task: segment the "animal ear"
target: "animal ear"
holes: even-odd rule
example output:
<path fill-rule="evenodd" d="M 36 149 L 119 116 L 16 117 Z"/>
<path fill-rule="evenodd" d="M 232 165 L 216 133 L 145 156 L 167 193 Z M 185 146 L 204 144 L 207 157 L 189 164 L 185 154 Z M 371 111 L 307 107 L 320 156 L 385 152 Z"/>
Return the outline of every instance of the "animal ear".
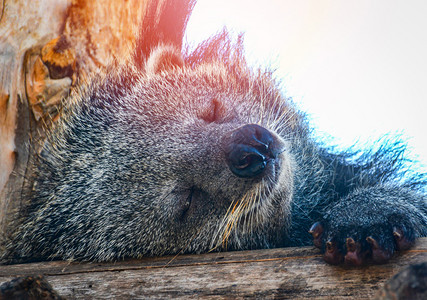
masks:
<path fill-rule="evenodd" d="M 146 61 L 145 66 L 145 73 L 157 74 L 163 71 L 166 71 L 178 68 L 180 68 L 184 65 L 184 61 L 179 50 L 172 46 L 163 46 L 161 45 L 154 49 Z"/>
<path fill-rule="evenodd" d="M 171 45 L 180 51 L 182 46 L 182 41 L 187 23 L 196 2 L 196 0 L 150 0 L 146 6 L 144 15 L 141 22 L 138 37 L 136 41 L 136 47 L 133 54 L 133 58 L 136 66 L 140 69 L 144 69 L 147 64 L 148 59 L 152 58 L 157 51 L 158 45 Z M 168 60 L 173 62 L 178 57 L 169 50 L 159 57 L 163 58 L 159 61 L 167 62 Z"/>

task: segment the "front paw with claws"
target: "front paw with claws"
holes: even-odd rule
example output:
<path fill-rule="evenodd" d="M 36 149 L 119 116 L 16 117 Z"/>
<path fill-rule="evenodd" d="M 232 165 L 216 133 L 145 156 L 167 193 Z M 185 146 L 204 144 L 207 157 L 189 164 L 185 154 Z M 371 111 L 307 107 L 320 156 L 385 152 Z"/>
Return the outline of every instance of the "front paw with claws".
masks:
<path fill-rule="evenodd" d="M 324 252 L 324 260 L 331 264 L 339 264 L 344 263 L 348 265 L 361 265 L 367 263 L 374 263 L 378 264 L 387 262 L 393 255 L 396 250 L 400 250 L 400 251 L 408 249 L 414 244 L 415 239 L 414 237 L 404 236 L 401 230 L 397 230 L 392 233 L 394 237 L 394 244 L 386 243 L 382 244 L 378 241 L 384 238 L 375 239 L 373 236 L 368 236 L 363 240 L 356 240 L 352 237 L 343 238 L 341 234 L 334 235 L 330 233 L 325 232 L 322 223 L 316 222 L 309 231 L 313 236 L 313 244 Z"/>
<path fill-rule="evenodd" d="M 313 224 L 309 231 L 312 235 L 314 245 L 322 250 L 325 261 L 331 264 L 343 264 L 356 266 L 364 264 L 378 264 L 387 262 L 396 252 L 408 249 L 414 244 L 416 238 L 426 234 L 426 215 L 409 204 L 401 201 L 403 195 L 388 194 L 383 191 L 369 190 L 363 190 L 354 193 L 328 209 L 321 221 Z"/>

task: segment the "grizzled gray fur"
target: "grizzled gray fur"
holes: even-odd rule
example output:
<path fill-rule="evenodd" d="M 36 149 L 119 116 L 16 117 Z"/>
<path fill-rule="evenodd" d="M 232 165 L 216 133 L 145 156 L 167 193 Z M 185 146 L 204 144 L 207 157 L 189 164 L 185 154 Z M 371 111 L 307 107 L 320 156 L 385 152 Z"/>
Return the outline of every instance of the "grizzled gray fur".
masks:
<path fill-rule="evenodd" d="M 112 67 L 102 76 L 97 76 L 88 87 L 75 94 L 65 109 L 61 122 L 50 135 L 35 166 L 37 175 L 28 194 L 30 205 L 17 219 L 18 230 L 10 236 L 1 257 L 7 262 L 58 259 L 109 261 L 132 257 L 184 253 L 306 245 L 312 242 L 322 250 L 327 262 L 356 264 L 387 261 L 395 251 L 408 248 L 418 236 L 427 236 L 427 206 L 422 176 L 405 174 L 402 143 L 387 140 L 377 151 L 337 153 L 315 140 L 304 114 L 297 109 L 290 99 L 285 98 L 270 72 L 250 69 L 244 60 L 240 40 L 232 42 L 224 32 L 199 46 L 195 51 L 181 53 L 177 44 L 167 39 L 156 41 L 149 50 L 135 55 L 126 64 Z"/>

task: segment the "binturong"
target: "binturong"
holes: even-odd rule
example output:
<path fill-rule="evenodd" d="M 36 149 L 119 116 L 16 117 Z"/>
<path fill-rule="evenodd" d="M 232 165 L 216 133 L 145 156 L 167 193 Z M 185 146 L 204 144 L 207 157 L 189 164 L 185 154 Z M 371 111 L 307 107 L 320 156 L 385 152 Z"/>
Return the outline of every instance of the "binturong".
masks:
<path fill-rule="evenodd" d="M 89 84 L 80 88 L 66 102 L 62 118 L 50 133 L 33 167 L 35 175 L 26 193 L 29 200 L 26 209 L 16 214 L 15 229 L 5 240 L 0 256 L 3 263 L 57 259 L 91 261 L 108 261 L 171 254 L 309 245 L 314 242 L 329 263 L 354 265 L 386 262 L 396 252 L 411 247 L 416 238 L 427 235 L 427 207 L 424 175 L 408 171 L 404 144 L 394 139 L 382 139 L 380 146 L 364 151 L 336 151 L 316 139 L 305 115 L 283 93 L 278 82 L 269 70 L 251 68 L 245 61 L 241 35 L 234 39 L 224 30 L 190 51 L 182 46 L 182 36 L 195 1 L 164 1 L 161 11 L 157 7 L 157 1 L 150 1 L 133 55 L 123 64 L 114 64 L 102 74 L 94 76 Z"/>

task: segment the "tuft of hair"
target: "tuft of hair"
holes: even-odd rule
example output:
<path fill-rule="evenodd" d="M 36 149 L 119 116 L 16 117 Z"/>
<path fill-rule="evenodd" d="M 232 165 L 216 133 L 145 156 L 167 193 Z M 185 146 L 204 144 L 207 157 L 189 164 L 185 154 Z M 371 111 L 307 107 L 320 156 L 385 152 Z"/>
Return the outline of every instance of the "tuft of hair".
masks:
<path fill-rule="evenodd" d="M 229 31 L 224 27 L 221 31 L 209 38 L 199 44 L 195 49 L 191 50 L 189 48 L 185 49 L 184 54 L 186 64 L 193 67 L 203 63 L 221 62 L 229 66 L 233 66 L 237 63 L 242 64 L 246 64 L 243 42 L 244 42 L 244 34 L 240 33 L 235 40 L 230 35 Z"/>
<path fill-rule="evenodd" d="M 342 152 L 338 155 L 339 159 L 345 159 L 356 166 L 352 171 L 354 172 L 353 176 L 361 186 L 371 186 L 378 182 L 383 183 L 399 183 L 402 187 L 425 192 L 425 187 L 427 183 L 427 174 L 420 172 L 420 168 L 418 164 L 415 160 L 411 159 L 408 153 L 408 145 L 400 135 L 387 134 L 376 140 L 372 146 L 366 145 L 359 146 L 356 144 L 345 152 Z M 356 184 L 351 181 L 350 185 Z"/>
<path fill-rule="evenodd" d="M 140 69 L 144 69 L 145 64 L 153 49 L 162 44 L 175 46 L 177 49 L 181 49 L 184 33 L 190 16 L 196 2 L 195 0 L 176 0 L 172 1 L 166 0 L 153 0 L 148 2 L 143 19 L 142 23 L 140 26 L 141 30 L 138 38 L 136 42 L 136 47 L 133 56 L 136 66 Z"/>

